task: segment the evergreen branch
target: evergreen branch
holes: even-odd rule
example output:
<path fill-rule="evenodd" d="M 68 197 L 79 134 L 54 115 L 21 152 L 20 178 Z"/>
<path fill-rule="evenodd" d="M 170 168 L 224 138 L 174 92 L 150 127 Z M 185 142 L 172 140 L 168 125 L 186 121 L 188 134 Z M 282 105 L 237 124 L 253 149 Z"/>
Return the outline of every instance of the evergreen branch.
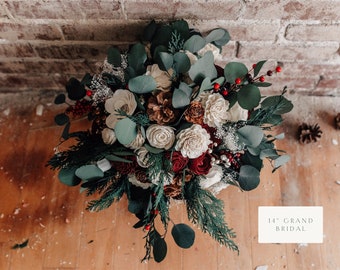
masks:
<path fill-rule="evenodd" d="M 126 178 L 122 178 L 117 181 L 112 182 L 105 190 L 104 193 L 99 199 L 90 201 L 86 209 L 90 211 L 100 211 L 107 208 L 112 205 L 113 202 L 118 201 L 119 201 L 128 188 L 126 182 L 128 182 Z"/>
<path fill-rule="evenodd" d="M 232 229 L 228 228 L 228 226 L 224 220 L 225 215 L 223 209 L 223 202 L 215 197 L 211 192 L 201 189 L 197 180 L 192 180 L 186 184 L 184 191 L 184 195 L 186 200 L 187 210 L 189 220 L 195 224 L 199 225 L 203 232 L 208 232 L 210 236 L 214 238 L 217 242 L 230 248 L 231 250 L 239 252 L 239 250 L 237 246 L 231 238 L 235 238 L 236 236 Z"/>
<path fill-rule="evenodd" d="M 178 51 L 182 50 L 184 45 L 184 40 L 182 38 L 180 33 L 176 30 L 174 30 L 171 35 L 171 40 L 169 41 L 168 50 L 170 52 L 173 54 L 177 52 Z"/>

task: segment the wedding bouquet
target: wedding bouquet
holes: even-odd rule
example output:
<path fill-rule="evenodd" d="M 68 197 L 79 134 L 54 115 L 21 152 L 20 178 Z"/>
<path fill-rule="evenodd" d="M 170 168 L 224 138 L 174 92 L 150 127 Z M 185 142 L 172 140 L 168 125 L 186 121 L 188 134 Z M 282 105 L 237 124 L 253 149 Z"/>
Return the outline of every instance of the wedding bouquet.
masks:
<path fill-rule="evenodd" d="M 188 248 L 194 244 L 195 232 L 189 225 L 171 220 L 169 212 L 170 205 L 176 201 L 183 201 L 190 221 L 209 234 L 222 245 L 238 252 L 238 248 L 233 239 L 236 233 L 226 224 L 222 200 L 215 196 L 230 184 L 246 191 L 254 189 L 258 186 L 264 159 L 269 159 L 274 171 L 289 160 L 289 156 L 276 149 L 274 141 L 283 135 L 272 135 L 271 128 L 282 123 L 282 115 L 290 111 L 294 105 L 284 97 L 285 89 L 277 96 L 262 97 L 259 88 L 271 86 L 266 79 L 281 71 L 280 65 L 261 73 L 265 61 L 260 61 L 248 68 L 242 63 L 230 62 L 221 68 L 215 61 L 230 38 L 227 30 L 218 28 L 205 35 L 190 28 L 184 19 L 167 23 L 157 23 L 153 21 L 145 28 L 141 41 L 126 48 L 110 47 L 106 58 L 97 74 L 86 74 L 81 81 L 71 77 L 66 86 L 66 94 L 59 94 L 55 100 L 55 104 L 66 104 L 66 110 L 55 117 L 56 124 L 64 126 L 60 144 L 69 139 L 75 139 L 74 145 L 61 152 L 59 144 L 48 164 L 52 169 L 58 169 L 60 182 L 70 186 L 78 185 L 89 195 L 100 193 L 99 199 L 90 201 L 87 208 L 91 211 L 103 210 L 126 195 L 128 202 L 128 210 L 137 217 L 135 228 L 142 228 L 145 233 L 145 260 L 152 258 L 159 263 L 165 258 L 167 251 L 165 237 L 171 221 L 171 235 L 181 248 Z M 70 132 L 71 119 L 85 117 L 91 122 L 87 131 Z M 155 222 L 159 217 L 164 228 L 160 231 Z"/>

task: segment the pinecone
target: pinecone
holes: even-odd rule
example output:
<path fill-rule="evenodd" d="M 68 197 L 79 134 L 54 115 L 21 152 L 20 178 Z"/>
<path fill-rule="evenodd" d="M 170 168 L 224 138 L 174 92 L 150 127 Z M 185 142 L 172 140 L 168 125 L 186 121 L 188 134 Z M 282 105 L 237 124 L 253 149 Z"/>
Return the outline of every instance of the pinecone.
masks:
<path fill-rule="evenodd" d="M 319 125 L 317 124 L 313 125 L 305 124 L 307 123 L 302 123 L 299 127 L 298 131 L 299 141 L 302 143 L 307 143 L 316 142 L 321 136 L 322 132 Z"/>
<path fill-rule="evenodd" d="M 339 113 L 335 116 L 334 120 L 335 124 L 335 128 L 338 129 L 340 129 L 340 113 Z"/>
<path fill-rule="evenodd" d="M 173 108 L 172 105 L 172 93 L 170 92 L 161 92 L 159 91 L 149 98 L 147 108 L 147 113 L 151 121 L 156 121 L 158 125 L 162 125 L 171 123 L 175 121 L 178 115 L 178 111 Z"/>

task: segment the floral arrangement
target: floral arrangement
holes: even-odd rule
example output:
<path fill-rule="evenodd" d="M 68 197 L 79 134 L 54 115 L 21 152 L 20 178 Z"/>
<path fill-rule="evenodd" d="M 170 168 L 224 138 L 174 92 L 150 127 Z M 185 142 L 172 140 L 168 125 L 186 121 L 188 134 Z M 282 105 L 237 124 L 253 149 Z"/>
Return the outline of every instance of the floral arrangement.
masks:
<path fill-rule="evenodd" d="M 227 186 L 232 185 L 246 191 L 256 188 L 260 180 L 260 171 L 266 158 L 270 160 L 274 171 L 289 160 L 289 156 L 276 149 L 273 141 L 284 137 L 271 135 L 272 128 L 282 122 L 282 115 L 290 111 L 294 105 L 284 97 L 285 89 L 277 96 L 261 97 L 260 88 L 271 86 L 265 79 L 281 71 L 280 65 L 261 73 L 265 61 L 258 62 L 249 69 L 242 63 L 230 62 L 223 68 L 215 64 L 222 48 L 231 39 L 227 30 L 220 28 L 213 30 L 205 36 L 189 27 L 185 19 L 166 23 L 157 23 L 153 20 L 145 29 L 141 41 L 124 50 L 113 46 L 108 49 L 107 57 L 96 75 L 86 74 L 82 80 L 71 78 L 66 85 L 67 94 L 59 94 L 55 99 L 55 104 L 67 104 L 65 112 L 56 115 L 55 120 L 58 125 L 65 125 L 60 144 L 69 139 L 75 139 L 75 144 L 63 151 L 57 145 L 55 154 L 47 164 L 53 169 L 58 169 L 60 182 L 70 186 L 78 185 L 89 195 L 99 193 L 100 197 L 89 202 L 87 210 L 98 211 L 106 208 L 126 194 L 128 201 L 128 210 L 137 217 L 135 228 L 142 228 L 145 233 L 145 260 L 153 259 L 159 263 L 165 258 L 167 251 L 165 237 L 171 221 L 171 235 L 180 248 L 188 248 L 194 244 L 195 232 L 191 227 L 171 220 L 168 207 L 175 201 L 184 201 L 190 221 L 209 234 L 222 245 L 238 252 L 238 248 L 234 241 L 235 233 L 224 220 L 223 202 L 215 196 Z M 87 116 L 91 124 L 88 131 L 70 132 L 71 119 Z M 161 219 L 164 229 L 156 228 L 156 218 Z"/>

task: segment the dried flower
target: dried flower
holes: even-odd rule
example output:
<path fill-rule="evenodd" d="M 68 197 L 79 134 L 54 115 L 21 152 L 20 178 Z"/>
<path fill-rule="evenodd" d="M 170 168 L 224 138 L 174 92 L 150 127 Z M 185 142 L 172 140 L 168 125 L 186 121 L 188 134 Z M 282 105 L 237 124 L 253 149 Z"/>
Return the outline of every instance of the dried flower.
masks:
<path fill-rule="evenodd" d="M 175 121 L 178 114 L 178 112 L 173 108 L 172 103 L 172 93 L 170 92 L 163 92 L 157 91 L 156 93 L 149 98 L 147 106 L 147 113 L 151 121 L 156 121 L 158 125 L 162 125 L 169 124 Z"/>
<path fill-rule="evenodd" d="M 200 124 L 201 125 L 203 124 L 204 110 L 204 109 L 202 105 L 199 101 L 192 101 L 187 109 L 184 114 L 186 121 L 196 124 Z"/>

